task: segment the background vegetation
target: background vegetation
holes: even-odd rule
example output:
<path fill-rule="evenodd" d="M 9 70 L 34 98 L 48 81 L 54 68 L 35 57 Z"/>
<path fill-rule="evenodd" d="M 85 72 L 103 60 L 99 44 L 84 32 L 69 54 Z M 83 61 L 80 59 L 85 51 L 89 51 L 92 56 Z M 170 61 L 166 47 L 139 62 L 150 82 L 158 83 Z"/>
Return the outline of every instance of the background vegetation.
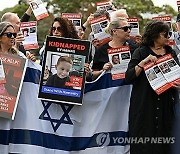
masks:
<path fill-rule="evenodd" d="M 104 0 L 44 0 L 45 3 L 46 1 L 48 11 L 49 11 L 50 16 L 40 21 L 38 21 L 38 37 L 39 45 L 42 46 L 46 36 L 48 33 L 52 21 L 54 17 L 59 15 L 64 12 L 71 13 L 82 13 L 83 17 L 81 22 L 85 22 L 88 16 L 96 11 L 96 3 L 99 2 L 106 1 Z M 144 26 L 145 26 L 147 22 L 152 16 L 165 15 L 171 15 L 172 17 L 176 17 L 177 13 L 177 11 L 172 8 L 172 7 L 168 5 L 164 5 L 163 7 L 155 7 L 152 1 L 153 0 L 113 0 L 114 5 L 117 9 L 121 8 L 125 8 L 127 11 L 129 16 L 132 17 L 138 17 L 140 22 L 140 30 L 142 34 L 143 32 Z M 16 13 L 21 17 L 29 6 L 26 1 L 27 0 L 19 0 L 19 4 L 11 8 L 7 8 L 0 12 L 0 16 L 6 12 L 12 12 Z M 35 20 L 35 19 L 34 15 L 32 15 L 30 20 Z M 38 54 L 38 50 L 33 51 Z"/>

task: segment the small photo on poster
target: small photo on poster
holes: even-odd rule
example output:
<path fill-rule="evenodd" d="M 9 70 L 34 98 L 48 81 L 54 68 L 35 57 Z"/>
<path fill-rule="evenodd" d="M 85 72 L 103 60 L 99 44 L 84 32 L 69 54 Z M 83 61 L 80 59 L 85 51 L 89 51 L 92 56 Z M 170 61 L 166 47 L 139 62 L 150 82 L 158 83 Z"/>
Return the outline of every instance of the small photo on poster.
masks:
<path fill-rule="evenodd" d="M 169 67 L 173 67 L 177 65 L 177 63 L 173 60 L 171 60 L 167 62 L 169 66 Z"/>
<path fill-rule="evenodd" d="M 166 62 L 164 63 L 159 66 L 161 70 L 163 73 L 164 74 L 170 72 L 171 70 L 167 63 Z"/>
<path fill-rule="evenodd" d="M 70 54 L 64 53 L 57 53 L 51 54 L 51 52 L 47 52 L 47 58 L 46 62 L 50 61 L 48 59 L 51 59 L 50 62 L 51 63 L 46 63 L 43 77 L 43 85 L 45 86 L 57 88 L 77 89 L 81 90 L 83 77 L 84 67 L 85 60 L 85 56 L 79 55 Z"/>
<path fill-rule="evenodd" d="M 36 33 L 36 27 L 31 27 L 30 29 L 30 33 Z"/>
<path fill-rule="evenodd" d="M 120 64 L 120 59 L 119 54 L 115 54 L 113 55 L 112 56 L 112 64 L 115 65 Z"/>
<path fill-rule="evenodd" d="M 76 28 L 76 26 L 81 26 L 81 21 L 79 20 L 72 20 L 72 22 Z"/>
<path fill-rule="evenodd" d="M 103 21 L 105 22 L 101 22 L 100 24 L 102 28 L 106 28 L 108 24 L 108 21 Z"/>
<path fill-rule="evenodd" d="M 151 81 L 157 78 L 157 75 L 155 73 L 153 69 L 150 69 L 146 74 L 149 81 Z"/>
<path fill-rule="evenodd" d="M 106 6 L 105 7 L 107 11 L 113 10 L 113 9 L 112 5 L 108 5 Z"/>
<path fill-rule="evenodd" d="M 130 23 L 131 28 L 138 28 L 138 23 Z"/>
<path fill-rule="evenodd" d="M 157 66 L 153 68 L 156 74 L 160 73 L 161 72 L 158 66 Z"/>
<path fill-rule="evenodd" d="M 101 28 L 100 24 L 94 24 L 96 25 L 92 25 L 92 29 L 94 34 L 101 33 L 102 32 L 102 28 Z"/>
<path fill-rule="evenodd" d="M 30 32 L 29 28 L 25 28 L 21 30 L 23 31 L 22 32 L 24 37 L 28 37 L 29 36 L 29 32 Z"/>
<path fill-rule="evenodd" d="M 130 59 L 130 53 L 129 52 L 127 53 L 122 53 L 121 56 L 122 60 Z"/>

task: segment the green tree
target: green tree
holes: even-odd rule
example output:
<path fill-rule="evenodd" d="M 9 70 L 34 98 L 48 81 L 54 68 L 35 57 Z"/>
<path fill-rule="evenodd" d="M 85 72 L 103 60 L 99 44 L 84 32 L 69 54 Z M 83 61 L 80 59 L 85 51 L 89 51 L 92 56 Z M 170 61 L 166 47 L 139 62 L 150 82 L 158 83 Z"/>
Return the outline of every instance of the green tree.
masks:
<path fill-rule="evenodd" d="M 41 47 L 43 43 L 53 20 L 54 16 L 58 16 L 62 13 L 82 13 L 82 22 L 86 22 L 85 21 L 92 12 L 93 14 L 96 10 L 96 3 L 99 2 L 106 1 L 104 0 L 45 0 L 43 1 L 47 3 L 47 8 L 49 11 L 50 16 L 42 20 L 38 21 L 38 40 L 40 44 Z M 149 19 L 148 16 L 158 16 L 158 14 L 163 15 L 170 15 L 174 18 L 177 14 L 177 13 L 172 7 L 168 5 L 164 5 L 163 7 L 155 7 L 152 1 L 153 0 L 112 0 L 115 5 L 117 9 L 122 8 L 123 8 L 127 9 L 128 15 L 131 17 L 138 17 L 140 22 L 140 31 L 142 32 L 144 27 Z M 20 18 L 24 13 L 28 7 L 29 5 L 26 0 L 19 0 L 19 4 L 11 8 L 4 9 L 4 10 L 0 12 L 0 16 L 6 12 L 13 12 L 17 13 Z M 30 20 L 36 20 L 33 14 L 31 16 Z M 38 51 L 37 49 L 36 52 Z"/>

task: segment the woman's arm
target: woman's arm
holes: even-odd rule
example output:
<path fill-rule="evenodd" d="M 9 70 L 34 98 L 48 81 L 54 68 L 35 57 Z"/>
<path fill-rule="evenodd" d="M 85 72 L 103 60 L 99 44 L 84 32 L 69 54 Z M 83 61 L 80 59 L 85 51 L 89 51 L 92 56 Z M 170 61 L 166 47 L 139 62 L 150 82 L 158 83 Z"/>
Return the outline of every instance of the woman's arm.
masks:
<path fill-rule="evenodd" d="M 132 58 L 129 63 L 128 68 L 125 75 L 125 80 L 127 83 L 131 83 L 140 75 L 144 68 L 144 65 L 148 63 L 149 62 L 153 62 L 155 63 L 157 59 L 155 56 L 149 55 L 148 56 L 144 58 L 141 53 L 142 52 L 140 48 L 139 48 L 136 50 L 135 51 L 132 56 Z"/>

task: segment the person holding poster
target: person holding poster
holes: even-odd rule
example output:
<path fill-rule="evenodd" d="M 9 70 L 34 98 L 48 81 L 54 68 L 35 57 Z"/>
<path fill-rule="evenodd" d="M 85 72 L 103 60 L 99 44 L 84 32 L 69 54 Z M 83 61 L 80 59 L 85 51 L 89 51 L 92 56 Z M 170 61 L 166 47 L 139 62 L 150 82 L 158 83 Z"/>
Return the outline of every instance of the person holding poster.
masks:
<path fill-rule="evenodd" d="M 36 59 L 34 55 L 30 53 L 27 56 L 27 57 L 14 46 L 16 35 L 17 37 L 17 32 L 16 34 L 14 26 L 11 23 L 7 22 L 1 22 L 0 25 L 0 52 L 2 52 L 16 54 L 24 58 L 27 58 L 33 61 L 35 61 L 35 59 Z"/>
<path fill-rule="evenodd" d="M 106 32 L 110 34 L 112 38 L 112 40 L 96 49 L 92 67 L 93 71 L 93 77 L 94 79 L 98 77 L 104 70 L 106 71 L 111 69 L 112 68 L 112 64 L 109 61 L 108 53 L 108 49 L 113 48 L 118 48 L 124 46 L 130 46 L 130 50 L 132 54 L 137 47 L 135 44 L 131 44 L 128 40 L 130 39 L 130 32 L 131 28 L 127 21 L 127 19 L 123 18 L 114 18 L 109 24 L 106 29 Z"/>
<path fill-rule="evenodd" d="M 70 38 L 79 39 L 79 37 L 76 30 L 74 25 L 73 25 L 71 21 L 70 22 L 67 18 L 61 17 L 56 17 L 52 23 L 52 27 L 51 25 L 49 36 L 61 37 Z M 44 56 L 44 52 L 45 46 L 43 46 L 40 50 L 39 52 L 41 57 L 40 58 L 40 64 L 42 64 L 42 61 Z"/>
<path fill-rule="evenodd" d="M 134 142 L 130 143 L 130 154 L 150 154 L 155 153 L 170 154 L 170 144 L 174 144 L 174 139 L 172 135 L 172 129 L 174 117 L 175 116 L 174 109 L 175 104 L 177 97 L 177 92 L 178 92 L 176 88 L 170 88 L 158 95 L 151 87 L 146 76 L 145 72 L 143 67 L 149 62 L 157 63 L 156 62 L 157 59 L 170 53 L 179 66 L 179 62 L 175 52 L 168 44 L 168 41 L 170 29 L 168 25 L 162 21 L 154 20 L 147 24 L 144 34 L 142 38 L 142 46 L 136 50 L 133 54 L 130 62 L 127 69 L 125 79 L 127 83 L 132 83 L 133 85 L 130 102 L 129 119 L 129 132 L 130 138 L 140 138 L 144 140 L 146 138 L 146 142 L 136 143 Z M 170 141 L 169 144 L 163 141 L 167 137 Z M 154 140 L 159 140 L 162 139 L 162 142 L 159 143 Z M 156 71 L 152 73 L 157 73 L 158 69 Z"/>

